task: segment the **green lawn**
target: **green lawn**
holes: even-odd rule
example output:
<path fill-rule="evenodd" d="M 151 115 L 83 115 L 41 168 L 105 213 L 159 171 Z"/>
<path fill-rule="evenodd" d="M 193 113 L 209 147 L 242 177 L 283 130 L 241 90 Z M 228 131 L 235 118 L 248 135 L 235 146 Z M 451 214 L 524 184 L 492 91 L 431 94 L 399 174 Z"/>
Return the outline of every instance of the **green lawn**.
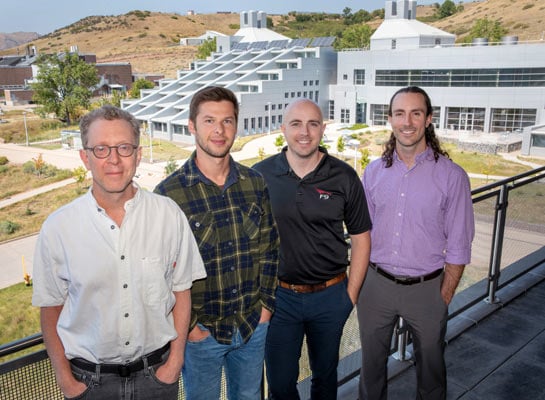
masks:
<path fill-rule="evenodd" d="M 33 335 L 40 332 L 39 308 L 31 306 L 32 286 L 26 286 L 23 282 L 0 290 L 0 345 L 1 345 Z M 8 360 L 8 357 L 0 358 L 0 364 Z M 37 348 L 33 348 L 26 352 L 34 352 Z M 17 357 L 21 356 L 24 353 L 18 352 Z"/>

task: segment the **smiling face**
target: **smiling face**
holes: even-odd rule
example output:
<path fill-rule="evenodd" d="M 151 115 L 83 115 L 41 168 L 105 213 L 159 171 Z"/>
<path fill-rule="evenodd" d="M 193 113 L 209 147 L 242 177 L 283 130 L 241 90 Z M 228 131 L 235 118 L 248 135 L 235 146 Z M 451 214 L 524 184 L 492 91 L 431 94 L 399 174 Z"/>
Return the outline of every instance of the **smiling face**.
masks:
<path fill-rule="evenodd" d="M 425 130 L 427 126 L 431 123 L 432 117 L 431 113 L 427 115 L 428 111 L 425 99 L 423 95 L 419 93 L 398 93 L 392 101 L 391 110 L 391 114 L 388 118 L 392 128 L 393 133 L 396 139 L 396 150 L 400 153 L 407 153 L 418 154 L 426 150 Z"/>
<path fill-rule="evenodd" d="M 125 157 L 119 156 L 117 149 L 111 149 L 110 155 L 103 159 L 97 158 L 91 150 L 80 150 L 80 156 L 87 169 L 91 171 L 93 179 L 93 194 L 98 203 L 103 199 L 121 198 L 127 200 L 134 196 L 134 188 L 131 183 L 141 158 L 141 149 L 139 146 L 131 156 Z M 126 143 L 135 145 L 135 137 L 131 124 L 125 120 L 119 119 L 112 120 L 98 119 L 90 123 L 87 135 L 87 148 L 92 148 L 98 145 L 115 146 Z"/>
<path fill-rule="evenodd" d="M 197 157 L 201 156 L 205 156 L 213 158 L 224 158 L 228 155 L 236 137 L 237 129 L 237 123 L 234 106 L 230 101 L 223 100 L 221 101 L 205 101 L 200 104 L 194 121 L 189 120 L 189 130 L 195 137 L 197 148 Z"/>
<path fill-rule="evenodd" d="M 289 105 L 284 116 L 282 128 L 288 147 L 288 151 L 297 157 L 302 159 L 309 158 L 316 154 L 319 145 L 325 130 L 325 126 L 321 112 L 318 106 L 313 102 L 309 100 L 298 100 Z"/>

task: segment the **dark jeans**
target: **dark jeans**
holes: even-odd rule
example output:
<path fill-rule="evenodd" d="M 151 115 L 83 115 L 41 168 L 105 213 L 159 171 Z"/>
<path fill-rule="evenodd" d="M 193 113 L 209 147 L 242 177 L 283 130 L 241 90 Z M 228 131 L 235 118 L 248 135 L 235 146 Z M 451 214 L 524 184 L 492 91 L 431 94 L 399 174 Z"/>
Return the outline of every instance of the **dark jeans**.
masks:
<path fill-rule="evenodd" d="M 311 399 L 337 399 L 337 371 L 339 348 L 344 325 L 354 306 L 347 293 L 347 281 L 345 280 L 317 293 L 297 293 L 279 286 L 276 291 L 276 305 L 267 336 L 265 351 L 266 370 L 270 393 L 270 398 L 275 400 L 284 399 L 290 400 L 299 399 L 297 388 L 297 382 L 299 374 L 299 361 L 304 336 L 306 335 L 307 346 L 312 374 Z"/>
<path fill-rule="evenodd" d="M 147 365 L 147 359 L 145 362 L 145 368 L 140 371 L 132 373 L 129 377 L 121 377 L 115 373 L 102 373 L 98 371 L 90 372 L 71 365 L 72 371 L 77 380 L 81 381 L 87 385 L 86 391 L 76 398 L 70 398 L 70 400 L 76 399 L 93 400 L 117 400 L 121 399 L 142 400 L 154 399 L 169 400 L 177 400 L 179 389 L 179 380 L 172 384 L 167 384 L 158 380 L 155 375 L 155 370 L 167 360 L 169 352 L 166 352 L 163 356 L 163 361 L 153 366 Z"/>

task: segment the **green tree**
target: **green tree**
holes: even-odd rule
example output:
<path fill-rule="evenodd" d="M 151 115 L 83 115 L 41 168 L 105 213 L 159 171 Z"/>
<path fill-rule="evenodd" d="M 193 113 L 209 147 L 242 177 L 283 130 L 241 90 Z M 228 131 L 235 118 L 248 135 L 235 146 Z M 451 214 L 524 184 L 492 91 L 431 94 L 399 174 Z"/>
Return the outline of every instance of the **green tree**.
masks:
<path fill-rule="evenodd" d="M 344 152 L 345 148 L 345 144 L 344 140 L 342 136 L 339 136 L 337 140 L 337 152 L 342 155 Z"/>
<path fill-rule="evenodd" d="M 281 134 L 277 136 L 275 140 L 275 146 L 276 146 L 278 151 L 280 151 L 284 145 L 285 139 L 283 135 Z"/>
<path fill-rule="evenodd" d="M 370 153 L 368 148 L 360 148 L 359 151 L 361 155 L 361 157 L 359 161 L 362 172 L 370 162 Z"/>
<path fill-rule="evenodd" d="M 486 18 L 482 19 L 478 19 L 473 26 L 468 36 L 464 41 L 469 42 L 476 38 L 487 38 L 491 42 L 499 42 L 504 35 L 509 31 L 502 26 L 499 20 L 489 20 Z"/>
<path fill-rule="evenodd" d="M 72 170 L 72 175 L 74 179 L 77 183 L 77 187 L 76 191 L 79 193 L 83 193 L 83 184 L 87 178 L 87 170 L 86 168 L 82 166 L 78 166 Z"/>
<path fill-rule="evenodd" d="M 370 43 L 370 39 L 373 32 L 372 28 L 367 25 L 363 24 L 361 25 L 354 25 L 347 28 L 343 33 L 341 39 L 336 41 L 335 44 L 336 49 L 339 50 L 349 48 L 363 48 L 368 47 Z"/>
<path fill-rule="evenodd" d="M 36 82 L 31 85 L 34 91 L 33 100 L 42 106 L 40 112 L 53 113 L 60 119 L 70 125 L 79 106 L 88 108 L 94 87 L 98 84 L 99 80 L 96 67 L 92 64 L 88 64 L 75 53 L 65 53 L 57 55 L 43 55 L 37 60 L 38 71 Z"/>
<path fill-rule="evenodd" d="M 455 3 L 451 0 L 445 0 L 442 5 L 438 8 L 437 13 L 438 18 L 440 19 L 448 17 L 455 14 L 457 12 L 457 8 Z"/>
<path fill-rule="evenodd" d="M 203 60 L 210 56 L 212 53 L 216 51 L 216 38 L 214 37 L 215 38 L 208 39 L 203 42 L 197 49 L 197 53 L 196 57 L 197 59 L 201 59 Z"/>
<path fill-rule="evenodd" d="M 265 158 L 266 154 L 266 153 L 263 147 L 259 147 L 258 150 L 258 156 L 260 160 L 263 160 Z"/>
<path fill-rule="evenodd" d="M 171 156 L 167 162 L 167 163 L 164 169 L 165 175 L 167 176 L 171 174 L 175 171 L 176 171 L 178 167 L 177 163 L 172 156 Z"/>
<path fill-rule="evenodd" d="M 143 78 L 138 78 L 133 84 L 130 90 L 130 98 L 131 98 L 135 99 L 140 97 L 140 93 L 141 89 L 151 89 L 155 87 L 155 84 L 152 82 Z"/>

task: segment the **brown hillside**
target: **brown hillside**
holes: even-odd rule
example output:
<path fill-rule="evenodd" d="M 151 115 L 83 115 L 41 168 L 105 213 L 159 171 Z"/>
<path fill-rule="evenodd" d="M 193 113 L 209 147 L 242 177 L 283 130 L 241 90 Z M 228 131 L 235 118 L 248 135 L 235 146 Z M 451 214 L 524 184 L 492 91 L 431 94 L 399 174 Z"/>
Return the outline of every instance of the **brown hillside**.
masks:
<path fill-rule="evenodd" d="M 520 41 L 527 41 L 544 40 L 545 24 L 545 2 L 542 0 L 486 0 L 463 3 L 464 11 L 446 19 L 432 23 L 433 26 L 457 35 L 457 41 L 459 41 L 468 34 L 475 21 L 479 19 L 499 20 L 502 26 L 508 29 L 508 35 L 518 36 Z"/>
<path fill-rule="evenodd" d="M 169 78 L 174 78 L 178 69 L 187 68 L 189 62 L 195 58 L 196 46 L 178 46 L 179 38 L 198 36 L 209 30 L 214 30 L 226 34 L 233 34 L 237 31 L 229 26 L 238 26 L 240 14 L 207 14 L 191 16 L 185 16 L 173 13 L 159 13 L 143 11 L 134 11 L 120 16 L 91 16 L 36 40 L 32 42 L 40 53 L 49 53 L 63 51 L 76 44 L 82 53 L 95 53 L 99 62 L 130 62 L 134 72 L 163 74 Z M 504 27 L 508 29 L 508 34 L 518 36 L 520 41 L 533 40 L 543 40 L 545 33 L 545 2 L 541 0 L 484 0 L 464 3 L 464 11 L 446 19 L 429 23 L 434 26 L 457 35 L 459 41 L 468 33 L 477 19 L 487 18 L 491 20 L 499 20 Z M 435 11 L 434 6 L 418 6 L 417 16 L 421 18 L 432 15 Z M 11 54 L 24 52 L 20 45 L 17 49 L 3 50 L 0 54 Z M 381 20 L 375 20 L 371 25 L 374 29 L 380 24 Z M 274 22 L 279 16 L 272 16 Z"/>
<path fill-rule="evenodd" d="M 230 25 L 239 23 L 239 14 L 208 14 L 187 16 L 171 13 L 159 13 L 143 11 L 135 11 L 119 16 L 89 16 L 69 26 L 55 31 L 32 42 L 40 53 L 48 53 L 64 51 L 75 45 L 81 53 L 96 53 L 98 62 L 130 62 L 134 73 L 157 73 L 173 79 L 178 69 L 187 68 L 189 62 L 195 58 L 196 46 L 179 46 L 179 38 L 202 35 L 207 30 L 213 30 L 230 35 L 235 33 L 236 29 L 229 28 Z M 8 54 L 9 50 L 1 53 Z"/>

